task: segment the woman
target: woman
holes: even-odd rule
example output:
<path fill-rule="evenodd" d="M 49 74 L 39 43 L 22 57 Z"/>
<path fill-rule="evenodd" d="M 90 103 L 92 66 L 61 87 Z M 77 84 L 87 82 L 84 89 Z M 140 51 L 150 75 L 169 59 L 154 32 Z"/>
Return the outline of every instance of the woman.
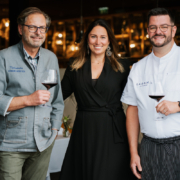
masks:
<path fill-rule="evenodd" d="M 130 180 L 134 178 L 129 167 L 130 160 L 129 155 L 129 150 L 126 132 L 125 121 L 125 117 L 120 100 L 127 78 L 129 71 L 129 66 L 126 60 L 118 60 L 118 54 L 116 40 L 110 28 L 104 20 L 100 19 L 91 23 L 80 44 L 79 53 L 76 59 L 70 62 L 70 64 L 65 73 L 62 83 L 62 89 L 64 100 L 74 92 L 78 107 L 75 121 L 71 137 L 61 171 L 60 180 Z"/>

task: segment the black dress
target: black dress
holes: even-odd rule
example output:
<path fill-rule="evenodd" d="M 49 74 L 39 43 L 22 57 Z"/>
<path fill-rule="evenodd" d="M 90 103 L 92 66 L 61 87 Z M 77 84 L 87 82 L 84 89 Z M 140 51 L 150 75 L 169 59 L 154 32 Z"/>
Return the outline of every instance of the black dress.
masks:
<path fill-rule="evenodd" d="M 130 161 L 129 147 L 127 139 L 125 122 L 126 118 L 122 108 L 122 104 L 120 100 L 127 78 L 129 71 L 129 65 L 126 60 L 120 60 L 125 70 L 123 73 L 114 71 L 108 59 L 106 58 L 101 74 L 93 86 L 91 75 L 91 65 L 90 58 L 87 58 L 87 60 L 83 67 L 77 71 L 72 71 L 70 66 L 67 68 L 62 82 L 62 89 L 64 100 L 74 92 L 78 107 L 77 113 L 73 129 L 61 171 L 60 180 L 132 180 L 134 177 L 129 167 Z"/>

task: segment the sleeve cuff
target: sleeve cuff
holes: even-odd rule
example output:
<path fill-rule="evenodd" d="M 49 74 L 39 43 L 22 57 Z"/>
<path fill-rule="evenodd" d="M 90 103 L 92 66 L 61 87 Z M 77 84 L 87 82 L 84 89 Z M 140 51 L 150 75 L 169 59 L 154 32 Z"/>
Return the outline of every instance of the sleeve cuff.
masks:
<path fill-rule="evenodd" d="M 7 112 L 8 109 L 10 105 L 13 98 L 14 97 L 11 97 L 8 103 L 4 113 L 4 116 L 9 114 L 11 112 Z"/>
<path fill-rule="evenodd" d="M 54 128 L 59 130 L 61 126 L 62 122 L 59 120 L 51 119 L 51 121 L 52 127 L 50 128 Z"/>
<path fill-rule="evenodd" d="M 5 116 L 10 105 L 13 98 L 14 97 L 12 97 L 5 95 L 1 95 L 0 98 L 0 115 Z"/>
<path fill-rule="evenodd" d="M 120 101 L 128 105 L 137 106 L 137 103 L 136 102 L 128 101 L 127 101 L 123 99 L 120 100 Z"/>

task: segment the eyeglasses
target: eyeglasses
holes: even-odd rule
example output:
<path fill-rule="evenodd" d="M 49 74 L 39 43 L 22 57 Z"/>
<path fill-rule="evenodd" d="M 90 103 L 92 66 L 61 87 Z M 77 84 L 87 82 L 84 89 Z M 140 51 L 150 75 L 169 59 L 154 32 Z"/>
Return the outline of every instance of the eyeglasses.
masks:
<path fill-rule="evenodd" d="M 23 24 L 23 26 L 27 26 L 30 33 L 31 32 L 37 32 L 37 31 L 39 28 L 41 33 L 46 33 L 48 31 L 48 27 L 44 27 L 42 26 L 38 27 L 33 25 L 27 25 Z"/>
<path fill-rule="evenodd" d="M 165 25 L 160 25 L 159 28 L 162 32 L 166 32 L 167 31 L 169 26 L 174 27 L 174 25 L 170 25 L 164 24 Z M 154 25 L 152 25 L 148 27 L 148 30 L 152 33 L 156 32 L 158 27 Z"/>

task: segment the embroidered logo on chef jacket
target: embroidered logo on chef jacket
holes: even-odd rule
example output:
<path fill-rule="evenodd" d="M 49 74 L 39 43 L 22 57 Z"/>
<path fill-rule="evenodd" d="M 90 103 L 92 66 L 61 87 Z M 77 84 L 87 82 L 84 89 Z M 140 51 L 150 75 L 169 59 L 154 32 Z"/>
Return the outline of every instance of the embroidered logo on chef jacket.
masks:
<path fill-rule="evenodd" d="M 137 83 L 136 82 L 136 86 L 139 87 L 144 87 L 150 85 L 148 84 L 152 84 L 152 82 L 150 81 L 145 81 L 147 82 Z"/>

